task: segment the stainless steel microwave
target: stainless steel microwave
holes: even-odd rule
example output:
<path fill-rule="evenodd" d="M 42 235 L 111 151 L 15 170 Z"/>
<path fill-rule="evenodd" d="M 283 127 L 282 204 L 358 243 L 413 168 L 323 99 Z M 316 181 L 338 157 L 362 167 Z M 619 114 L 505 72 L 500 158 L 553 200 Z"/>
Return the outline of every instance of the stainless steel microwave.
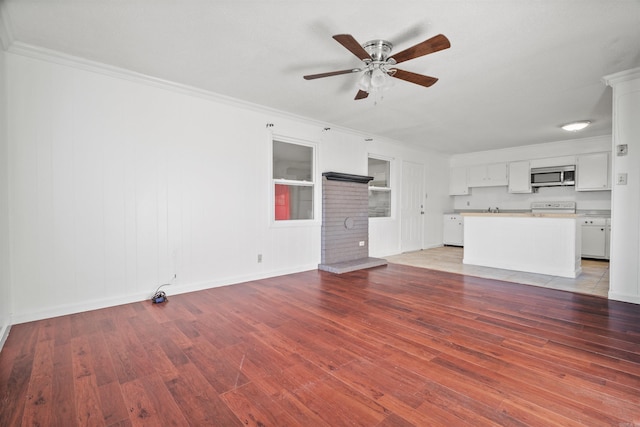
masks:
<path fill-rule="evenodd" d="M 571 186 L 575 185 L 575 165 L 565 165 L 567 166 L 562 166 L 539 168 L 531 168 L 531 186 L 534 187 L 559 186 Z"/>

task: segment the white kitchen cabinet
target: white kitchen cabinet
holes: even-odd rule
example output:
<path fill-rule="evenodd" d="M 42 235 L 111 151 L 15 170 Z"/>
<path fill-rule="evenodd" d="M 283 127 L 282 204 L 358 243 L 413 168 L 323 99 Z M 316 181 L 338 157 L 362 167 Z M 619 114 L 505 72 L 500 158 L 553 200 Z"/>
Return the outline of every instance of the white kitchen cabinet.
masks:
<path fill-rule="evenodd" d="M 474 165 L 469 167 L 468 174 L 468 183 L 469 187 L 480 187 L 503 186 L 508 186 L 507 169 L 507 163 L 496 163 L 494 164 Z"/>
<path fill-rule="evenodd" d="M 469 193 L 468 179 L 467 172 L 468 172 L 466 167 L 459 166 L 450 168 L 449 195 L 468 195 Z"/>
<path fill-rule="evenodd" d="M 445 214 L 443 220 L 444 218 L 443 237 L 443 243 L 446 245 L 463 246 L 464 240 L 464 224 L 462 215 L 458 214 Z"/>
<path fill-rule="evenodd" d="M 609 167 L 609 152 L 599 153 L 584 154 L 576 156 L 576 182 L 575 191 L 594 191 L 611 190 Z"/>
<path fill-rule="evenodd" d="M 581 255 L 585 258 L 593 258 L 608 259 L 607 249 L 608 243 L 607 239 L 608 229 L 608 222 L 606 218 L 587 217 L 581 220 L 582 240 Z"/>
<path fill-rule="evenodd" d="M 513 162 L 509 163 L 508 186 L 508 193 L 532 193 L 531 180 L 531 169 L 529 161 L 520 161 L 518 162 Z"/>
<path fill-rule="evenodd" d="M 575 165 L 576 161 L 576 156 L 562 156 L 558 157 L 535 159 L 530 160 L 530 167 L 532 168 L 555 167 L 560 166 Z"/>
<path fill-rule="evenodd" d="M 487 179 L 487 174 L 486 165 L 475 165 L 469 167 L 468 172 L 468 183 L 470 187 L 481 187 L 485 186 Z"/>

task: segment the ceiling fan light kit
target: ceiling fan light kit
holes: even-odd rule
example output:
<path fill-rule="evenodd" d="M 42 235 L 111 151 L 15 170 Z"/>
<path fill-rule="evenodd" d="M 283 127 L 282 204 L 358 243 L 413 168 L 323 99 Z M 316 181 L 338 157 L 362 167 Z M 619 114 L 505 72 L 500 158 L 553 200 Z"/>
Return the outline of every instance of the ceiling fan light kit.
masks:
<path fill-rule="evenodd" d="M 393 48 L 393 44 L 385 40 L 372 40 L 360 45 L 350 34 L 340 34 L 332 37 L 344 47 L 360 59 L 363 63 L 361 68 L 350 69 L 304 76 L 304 79 L 309 80 L 345 74 L 362 73 L 358 81 L 358 92 L 355 96 L 355 100 L 367 98 L 369 94 L 375 94 L 379 98 L 382 91 L 393 85 L 393 77 L 426 87 L 433 85 L 439 79 L 394 68 L 396 64 L 445 49 L 450 48 L 450 42 L 444 35 L 440 34 L 415 45 L 391 57 L 391 52 Z"/>
<path fill-rule="evenodd" d="M 386 78 L 387 75 L 385 71 L 384 73 L 380 68 L 375 68 L 371 73 L 371 86 L 375 87 L 376 88 L 380 87 L 384 85 L 387 79 Z"/>

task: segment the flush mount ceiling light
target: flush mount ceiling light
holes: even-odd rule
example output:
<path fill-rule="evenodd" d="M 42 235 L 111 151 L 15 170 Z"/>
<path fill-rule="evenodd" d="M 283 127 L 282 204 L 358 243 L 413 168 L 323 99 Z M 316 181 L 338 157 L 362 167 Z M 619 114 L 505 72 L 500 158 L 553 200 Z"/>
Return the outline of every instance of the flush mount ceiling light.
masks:
<path fill-rule="evenodd" d="M 561 127 L 563 130 L 575 132 L 583 129 L 590 125 L 591 121 L 576 121 L 578 122 L 574 122 L 563 125 Z"/>

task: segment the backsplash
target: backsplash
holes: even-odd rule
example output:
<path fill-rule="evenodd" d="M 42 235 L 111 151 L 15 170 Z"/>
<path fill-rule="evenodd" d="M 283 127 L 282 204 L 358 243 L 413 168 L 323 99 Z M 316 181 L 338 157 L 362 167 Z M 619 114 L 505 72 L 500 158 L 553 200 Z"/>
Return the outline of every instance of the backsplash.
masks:
<path fill-rule="evenodd" d="M 611 191 L 596 191 L 578 192 L 572 187 L 548 187 L 540 188 L 538 193 L 522 194 L 516 194 L 508 193 L 506 187 L 477 187 L 471 189 L 471 194 L 463 196 L 454 196 L 454 210 L 485 210 L 489 208 L 504 210 L 529 210 L 533 201 L 575 201 L 577 205 L 577 210 L 611 210 Z"/>

